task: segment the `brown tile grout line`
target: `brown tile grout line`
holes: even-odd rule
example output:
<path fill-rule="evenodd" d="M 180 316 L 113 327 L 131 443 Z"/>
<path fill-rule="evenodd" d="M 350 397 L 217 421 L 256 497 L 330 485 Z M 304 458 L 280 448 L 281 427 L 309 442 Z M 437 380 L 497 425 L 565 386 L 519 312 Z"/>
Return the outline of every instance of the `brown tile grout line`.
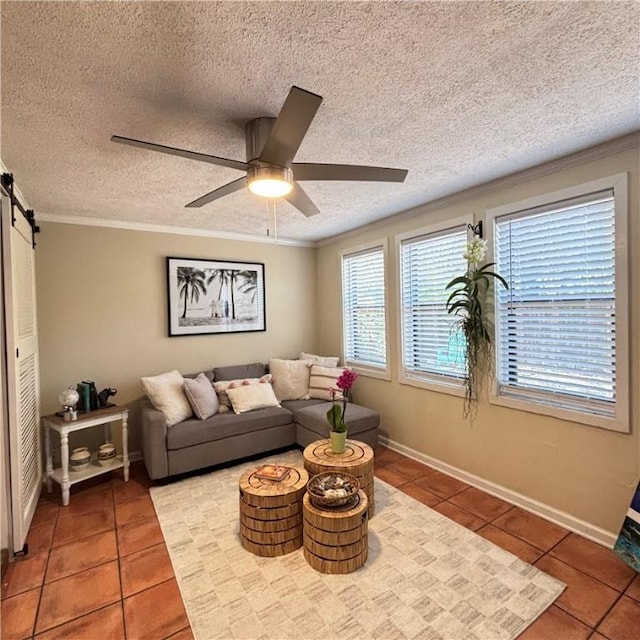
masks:
<path fill-rule="evenodd" d="M 30 639 L 33 640 L 38 640 L 39 635 L 50 632 L 74 621 L 78 620 L 83 617 L 103 610 L 116 604 L 117 604 L 117 601 L 113 602 L 110 602 L 99 607 L 91 611 L 72 618 L 70 618 L 60 623 L 48 628 L 41 631 L 40 634 L 31 636 Z"/>
<path fill-rule="evenodd" d="M 152 499 L 152 503 L 154 514 L 153 518 L 157 523 L 161 530 L 163 542 L 158 544 L 163 544 L 167 553 L 169 556 L 170 564 L 172 572 L 172 577 L 167 580 L 163 581 L 157 584 L 163 584 L 173 579 L 176 583 L 178 589 L 178 593 L 183 606 L 185 617 L 187 621 L 187 626 L 180 629 L 167 636 L 165 636 L 163 640 L 170 640 L 170 638 L 180 633 L 186 629 L 190 631 L 193 637 L 193 632 L 191 626 L 191 622 L 187 613 L 184 601 L 173 565 L 162 529 L 160 525 L 156 510 Z M 124 603 L 123 605 L 123 611 L 124 609 Z"/>
<path fill-rule="evenodd" d="M 161 544 L 166 547 L 166 543 L 163 536 L 163 541 L 154 545 L 147 546 L 125 556 L 121 556 L 120 552 L 117 520 L 115 511 L 116 507 L 115 491 L 112 484 L 114 516 L 114 524 L 116 539 L 116 546 L 121 596 L 120 602 L 124 633 L 124 640 L 127 640 L 128 636 L 125 611 L 125 600 L 157 586 L 173 580 L 177 582 L 174 570 L 171 563 L 172 577 L 145 588 L 125 598 L 122 579 L 121 558 L 126 557 Z M 129 524 L 133 524 L 153 519 L 159 524 L 156 511 L 154 506 L 154 516 L 142 519 Z M 192 630 L 187 616 L 188 625 L 169 635 L 174 635 L 187 629 Z M 137 498 L 130 498 L 132 499 L 121 501 L 125 503 Z M 170 636 L 166 636 L 161 640 L 169 640 Z M 179 591 L 181 600 L 182 600 L 182 595 Z"/>
<path fill-rule="evenodd" d="M 38 600 L 32 628 L 31 638 L 35 638 L 38 620 L 42 603 L 44 589 L 46 576 L 47 575 L 51 552 L 53 539 L 57 526 L 59 514 L 59 507 L 54 518 L 54 524 L 47 550 L 46 549 L 47 556 L 39 590 Z"/>
<path fill-rule="evenodd" d="M 112 481 L 113 519 L 114 517 L 114 533 L 116 540 L 116 548 L 118 572 L 118 578 L 120 586 L 120 609 L 124 636 L 124 640 L 127 640 L 127 629 L 124 600 L 124 592 L 122 574 L 121 558 L 119 542 L 119 538 L 117 518 L 116 507 L 116 500 L 114 487 Z"/>

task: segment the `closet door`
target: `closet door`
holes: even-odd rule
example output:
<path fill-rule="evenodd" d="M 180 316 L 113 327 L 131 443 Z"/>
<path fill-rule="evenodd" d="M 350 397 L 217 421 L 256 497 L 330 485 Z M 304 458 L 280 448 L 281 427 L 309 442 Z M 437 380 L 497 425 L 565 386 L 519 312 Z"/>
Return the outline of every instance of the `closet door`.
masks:
<path fill-rule="evenodd" d="M 11 486 L 11 506 L 13 552 L 21 551 L 37 504 L 42 484 L 42 472 L 40 438 L 39 393 L 39 379 L 36 308 L 35 303 L 35 256 L 30 225 L 17 209 L 13 217 L 9 199 L 3 196 L 0 216 L 2 223 L 2 247 L 6 348 L 7 397 L 9 430 L 9 447 Z"/>

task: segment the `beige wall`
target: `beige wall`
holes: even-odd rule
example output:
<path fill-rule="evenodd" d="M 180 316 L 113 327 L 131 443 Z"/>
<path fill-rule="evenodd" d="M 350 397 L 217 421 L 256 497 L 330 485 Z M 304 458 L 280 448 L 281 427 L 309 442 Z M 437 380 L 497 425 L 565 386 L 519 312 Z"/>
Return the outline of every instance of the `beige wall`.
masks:
<path fill-rule="evenodd" d="M 390 320 L 388 332 L 391 350 L 391 381 L 361 377 L 356 384 L 355 399 L 381 412 L 382 426 L 392 440 L 577 517 L 611 532 L 618 530 L 640 474 L 640 442 L 637 427 L 628 435 L 480 402 L 475 420 L 463 419 L 461 398 L 399 384 L 398 319 L 398 298 L 395 235 L 445 219 L 473 213 L 481 219 L 486 209 L 622 172 L 630 172 L 630 210 L 629 243 L 631 250 L 631 374 L 632 418 L 637 426 L 640 411 L 640 281 L 637 275 L 640 269 L 639 163 L 637 148 L 505 188 L 484 190 L 483 195 L 457 199 L 455 204 L 443 207 L 425 206 L 410 217 L 379 223 L 363 228 L 319 249 L 317 258 L 318 342 L 319 352 L 341 353 L 340 251 L 384 237 L 390 242 L 388 255 Z"/>
<path fill-rule="evenodd" d="M 187 236 L 52 223 L 43 223 L 37 241 L 36 260 L 41 382 L 41 410 L 43 415 L 58 409 L 57 394 L 67 386 L 88 379 L 96 381 L 98 389 L 110 386 L 118 388 L 117 403 L 132 405 L 130 451 L 141 451 L 135 400 L 143 396 L 139 378 L 176 368 L 185 373 L 217 366 L 267 360 L 271 357 L 296 357 L 300 351 L 313 349 L 315 334 L 315 249 Z M 165 256 L 261 262 L 265 264 L 267 332 L 258 332 L 168 338 Z"/>
<path fill-rule="evenodd" d="M 480 217 L 490 208 L 624 171 L 630 172 L 631 311 L 632 418 L 637 424 L 640 407 L 640 297 L 638 277 L 640 266 L 639 169 L 637 148 L 525 182 L 513 187 L 485 191 L 481 196 L 457 199 L 456 203 L 440 208 L 427 205 L 412 216 L 371 225 L 316 250 L 264 244 L 43 222 L 36 253 L 43 414 L 57 409 L 56 396 L 63 387 L 89 377 L 100 386 L 116 386 L 119 391 L 116 401 L 133 406 L 131 450 L 141 450 L 135 402 L 142 394 L 138 379 L 174 368 L 187 372 L 218 365 L 294 356 L 301 350 L 313 349 L 328 354 L 341 352 L 340 251 L 379 238 L 388 238 L 391 369 L 392 381 L 360 377 L 356 386 L 356 399 L 380 411 L 383 428 L 391 439 L 612 532 L 618 530 L 640 471 L 640 441 L 636 428 L 629 436 L 482 402 L 474 421 L 462 419 L 462 401 L 457 397 L 398 384 L 399 367 L 395 235 L 445 219 L 472 213 Z M 261 261 L 266 265 L 267 333 L 167 338 L 165 264 L 165 256 Z"/>

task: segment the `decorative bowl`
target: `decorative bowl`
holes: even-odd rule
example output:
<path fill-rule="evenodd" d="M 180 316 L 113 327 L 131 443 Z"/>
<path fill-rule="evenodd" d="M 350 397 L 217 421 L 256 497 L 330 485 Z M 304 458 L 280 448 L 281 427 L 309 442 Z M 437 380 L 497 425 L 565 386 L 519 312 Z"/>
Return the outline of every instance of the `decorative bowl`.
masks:
<path fill-rule="evenodd" d="M 105 443 L 99 447 L 97 455 L 97 460 L 101 466 L 109 466 L 117 454 L 117 452 L 114 445 L 110 443 Z"/>
<path fill-rule="evenodd" d="M 360 487 L 357 478 L 351 474 L 339 472 L 324 472 L 313 477 L 307 484 L 307 489 L 310 500 L 314 506 L 321 508 L 330 508 L 343 506 L 355 501 Z"/>
<path fill-rule="evenodd" d="M 72 453 L 69 458 L 70 469 L 73 471 L 80 471 L 89 467 L 91 458 L 91 454 L 88 447 L 81 447 L 73 449 Z"/>

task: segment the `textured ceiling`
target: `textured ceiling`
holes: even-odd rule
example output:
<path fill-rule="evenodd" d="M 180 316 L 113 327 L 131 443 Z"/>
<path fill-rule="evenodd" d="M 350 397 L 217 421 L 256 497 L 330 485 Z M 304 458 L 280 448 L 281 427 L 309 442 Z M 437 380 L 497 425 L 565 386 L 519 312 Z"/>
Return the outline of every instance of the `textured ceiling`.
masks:
<path fill-rule="evenodd" d="M 265 233 L 267 204 L 244 190 L 198 209 L 184 209 L 185 203 L 242 175 L 238 171 L 111 143 L 112 133 L 244 161 L 244 122 L 257 116 L 276 115 L 293 84 L 325 97 L 295 161 L 369 164 L 409 169 L 405 184 L 304 182 L 304 187 L 322 212 L 308 219 L 284 201 L 277 210 L 279 236 L 305 240 L 322 239 L 434 199 L 639 129 L 639 57 L 640 5 L 636 2 L 2 2 L 2 6 L 2 124 L 0 156 L 32 208 L 41 214 L 97 218 L 252 234 Z"/>

